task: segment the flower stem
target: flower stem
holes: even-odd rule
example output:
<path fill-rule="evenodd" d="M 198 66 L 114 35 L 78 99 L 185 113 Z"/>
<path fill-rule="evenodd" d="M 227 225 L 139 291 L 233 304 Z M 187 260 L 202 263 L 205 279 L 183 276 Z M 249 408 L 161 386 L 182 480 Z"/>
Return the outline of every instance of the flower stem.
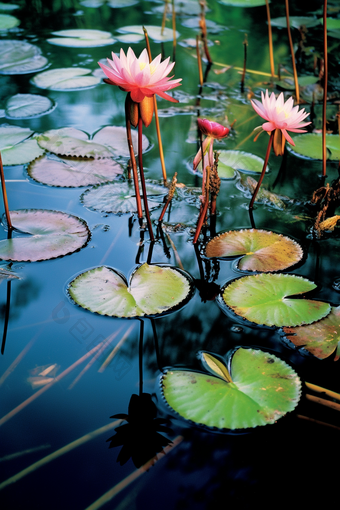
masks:
<path fill-rule="evenodd" d="M 136 160 L 132 141 L 131 130 L 131 123 L 129 118 L 128 105 L 128 95 L 127 95 L 125 103 L 126 126 L 128 146 L 130 155 L 130 161 L 132 166 L 135 191 L 138 218 L 141 220 L 143 218 L 143 214 L 140 194 L 139 191 L 138 176 Z"/>
<path fill-rule="evenodd" d="M 202 64 L 200 46 L 200 39 L 198 35 L 196 37 L 196 49 L 198 65 L 199 75 L 199 81 L 201 88 L 203 84 L 203 75 Z"/>
<path fill-rule="evenodd" d="M 296 94 L 296 101 L 298 105 L 300 101 L 299 91 L 299 87 L 297 74 L 295 60 L 294 51 L 291 33 L 290 27 L 289 14 L 289 1 L 285 0 L 286 14 L 287 26 L 288 36 L 291 54 L 292 61 L 292 65 L 294 77 L 295 86 Z"/>
<path fill-rule="evenodd" d="M 172 0 L 172 20 L 173 38 L 173 61 L 175 61 L 176 53 L 176 17 L 175 2 L 176 1 Z"/>
<path fill-rule="evenodd" d="M 163 148 L 161 135 L 159 121 L 157 103 L 156 96 L 155 94 L 153 98 L 154 104 L 154 108 L 156 127 L 159 149 L 162 171 L 164 183 L 166 183 L 167 179 L 166 169 L 165 164 Z M 151 63 L 152 59 L 151 50 L 147 31 L 144 26 L 143 28 L 146 44 L 149 60 Z"/>
<path fill-rule="evenodd" d="M 1 155 L 1 152 L 0 155 L 0 174 L 2 190 L 3 195 L 3 199 L 6 217 L 8 229 L 11 232 L 13 228 L 10 216 L 8 204 L 8 203 L 5 180 Z"/>
<path fill-rule="evenodd" d="M 327 156 L 326 147 L 326 115 L 327 99 L 328 77 L 328 67 L 327 44 L 327 0 L 324 0 L 323 16 L 324 42 L 324 67 L 323 104 L 323 115 L 322 138 L 322 176 L 326 178 L 326 160 Z"/>
<path fill-rule="evenodd" d="M 275 74 L 274 65 L 273 47 L 272 36 L 271 21 L 269 4 L 268 0 L 266 0 L 267 21 L 268 25 L 268 29 L 269 47 L 270 62 L 271 70 L 271 75 L 273 79 Z"/>
<path fill-rule="evenodd" d="M 204 195 L 204 200 L 203 207 L 201 207 L 201 210 L 194 238 L 193 243 L 195 245 L 197 241 L 207 214 L 209 202 L 209 190 L 210 172 L 210 168 L 208 165 L 206 168 L 206 188 L 204 192 L 202 189 L 203 197 Z"/>
<path fill-rule="evenodd" d="M 263 180 L 265 173 L 269 157 L 270 151 L 272 146 L 275 130 L 272 130 L 270 134 L 270 138 L 268 144 L 264 163 L 261 175 L 259 180 L 252 197 L 251 201 L 249 205 L 249 210 L 252 210 L 258 192 Z"/>
<path fill-rule="evenodd" d="M 247 49 L 248 43 L 247 38 L 247 34 L 245 34 L 245 38 L 243 42 L 244 50 L 244 62 L 242 75 L 241 82 L 241 91 L 243 94 L 244 90 L 244 86 L 246 70 L 247 54 Z"/>
<path fill-rule="evenodd" d="M 154 241 L 154 237 L 150 218 L 148 205 L 146 188 L 144 174 L 142 156 L 142 128 L 143 124 L 142 120 L 141 115 L 139 115 L 138 126 L 138 156 L 140 175 L 141 182 L 143 195 L 144 208 L 147 222 L 148 229 L 151 241 Z"/>

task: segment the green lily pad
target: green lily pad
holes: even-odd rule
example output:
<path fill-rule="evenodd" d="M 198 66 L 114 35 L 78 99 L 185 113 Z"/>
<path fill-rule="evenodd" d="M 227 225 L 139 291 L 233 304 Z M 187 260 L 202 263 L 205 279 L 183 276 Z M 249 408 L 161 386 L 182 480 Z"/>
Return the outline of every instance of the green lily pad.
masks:
<path fill-rule="evenodd" d="M 110 32 L 105 32 L 100 30 L 82 29 L 74 29 L 72 30 L 64 30 L 53 32 L 51 34 L 59 37 L 55 38 L 46 39 L 50 44 L 59 46 L 76 47 L 100 47 L 109 45 L 113 44 L 115 40 Z"/>
<path fill-rule="evenodd" d="M 91 88 L 97 85 L 101 82 L 101 78 L 96 76 L 90 75 L 91 71 L 90 69 L 71 67 L 73 68 L 62 68 L 45 71 L 34 76 L 31 81 L 37 88 L 59 91 L 64 91 L 77 90 Z"/>
<path fill-rule="evenodd" d="M 340 38 L 340 20 L 336 18 L 327 18 L 327 31 L 329 36 L 336 38 Z M 323 18 L 321 18 L 320 21 L 323 26 Z"/>
<path fill-rule="evenodd" d="M 79 3 L 81 4 L 81 5 L 86 7 L 93 8 L 97 8 L 102 6 L 103 5 L 107 5 L 112 8 L 120 8 L 129 7 L 134 5 L 138 3 L 138 0 L 85 0 Z"/>
<path fill-rule="evenodd" d="M 123 35 L 117 35 L 115 39 L 121 43 L 130 44 L 136 44 L 140 42 L 145 39 L 144 33 L 143 35 L 137 34 L 121 34 Z"/>
<path fill-rule="evenodd" d="M 161 382 L 163 395 L 168 405 L 182 417 L 199 425 L 221 430 L 227 429 L 231 430 L 251 428 L 274 423 L 296 407 L 300 398 L 301 390 L 301 381 L 293 369 L 283 361 L 275 356 L 256 349 L 250 349 L 238 348 L 231 358 L 229 371 L 231 378 L 230 382 L 210 369 L 211 374 L 187 370 L 170 369 L 161 376 Z M 215 363 L 223 364 L 215 357 Z M 209 355 L 211 363 L 214 356 Z"/>
<path fill-rule="evenodd" d="M 0 241 L 0 259 L 15 261 L 39 261 L 52 259 L 72 253 L 80 249 L 86 245 L 90 236 L 89 229 L 84 221 L 74 216 L 58 211 L 31 209 L 9 211 L 13 227 L 21 233 L 30 234 L 23 237 L 15 237 Z"/>
<path fill-rule="evenodd" d="M 42 148 L 58 155 L 79 157 L 84 158 L 112 158 L 112 153 L 104 146 L 94 142 L 88 139 L 88 135 L 82 131 L 72 128 L 61 128 L 47 131 L 37 137 L 38 144 Z"/>
<path fill-rule="evenodd" d="M 56 104 L 47 97 L 42 96 L 34 94 L 16 94 L 8 99 L 5 106 L 5 114 L 7 118 L 14 119 L 26 119 L 38 117 L 46 114 L 52 112 L 56 105 Z"/>
<path fill-rule="evenodd" d="M 101 266 L 82 273 L 71 282 L 68 289 L 69 294 L 76 304 L 92 312 L 115 317 L 134 318 L 142 316 L 152 316 L 171 312 L 185 303 L 192 291 L 191 279 L 188 274 L 175 268 L 155 265 L 149 265 L 145 263 L 139 266 L 131 275 L 129 282 L 116 270 L 105 266 Z"/>
<path fill-rule="evenodd" d="M 254 7 L 266 5 L 266 1 L 264 0 L 219 0 L 221 4 L 228 5 L 228 6 L 241 7 L 241 8 L 246 7 Z"/>
<path fill-rule="evenodd" d="M 4 166 L 27 164 L 43 154 L 45 152 L 38 145 L 36 139 L 32 138 L 28 138 L 34 133 L 30 129 L 17 126 L 1 125 L 0 128 L 0 149 Z"/>
<path fill-rule="evenodd" d="M 250 153 L 245 152 L 236 150 L 219 150 L 218 172 L 220 177 L 224 178 L 223 167 L 221 172 L 221 163 L 234 170 L 238 170 L 243 172 L 256 173 L 261 173 L 263 168 L 264 160 L 257 156 Z M 266 172 L 270 171 L 268 165 L 266 168 Z"/>
<path fill-rule="evenodd" d="M 146 25 L 145 27 L 147 31 L 149 38 L 156 42 L 165 42 L 173 40 L 173 30 L 166 27 L 163 29 L 163 33 L 161 33 L 161 26 L 156 26 Z M 144 36 L 143 27 L 139 25 L 133 26 L 127 26 L 117 29 L 118 33 L 127 34 L 136 34 Z M 176 31 L 176 38 L 180 37 L 180 33 Z"/>
<path fill-rule="evenodd" d="M 299 326 L 315 322 L 327 316 L 331 310 L 331 306 L 327 303 L 302 298 L 298 299 L 294 296 L 306 293 L 317 287 L 313 282 L 298 276 L 285 274 L 257 274 L 237 279 L 226 285 L 222 291 L 222 302 L 238 315 L 256 324 L 279 327 L 290 326 Z"/>
<path fill-rule="evenodd" d="M 289 77 L 282 78 L 281 80 L 275 82 L 277 86 L 285 90 L 295 90 L 295 83 L 294 78 L 289 76 Z M 318 77 L 310 75 L 306 76 L 299 76 L 298 81 L 298 83 L 301 88 L 316 84 L 319 80 L 319 77 Z"/>
<path fill-rule="evenodd" d="M 257 271 L 262 272 L 281 271 L 298 263 L 303 258 L 303 251 L 299 244 L 288 237 L 270 231 L 251 229 L 246 230 L 232 231 L 223 233 L 208 242 L 205 249 L 206 256 L 209 258 L 220 258 L 241 256 L 237 265 L 238 269 L 245 271 Z"/>
<path fill-rule="evenodd" d="M 0 2 L 0 10 L 5 11 L 10 11 L 15 10 L 19 8 L 19 5 L 15 4 L 11 4 Z"/>
<path fill-rule="evenodd" d="M 0 74 L 7 75 L 15 75 L 31 73 L 39 71 L 47 66 L 48 60 L 41 55 L 41 51 L 37 46 L 23 41 L 13 40 L 4 40 L 0 42 Z"/>
<path fill-rule="evenodd" d="M 8 30 L 14 28 L 20 24 L 20 20 L 17 18 L 11 15 L 7 14 L 0 14 L 0 31 L 3 31 Z"/>
<path fill-rule="evenodd" d="M 297 347 L 302 347 L 319 359 L 324 359 L 328 357 L 336 350 L 337 351 L 335 360 L 339 359 L 340 355 L 340 306 L 336 307 L 333 307 L 330 314 L 323 319 L 311 325 L 297 327 L 293 328 L 284 327 L 283 331 L 288 339 Z"/>
<path fill-rule="evenodd" d="M 123 169 L 120 164 L 110 158 L 90 160 L 92 159 L 59 158 L 48 156 L 43 156 L 32 163 L 27 170 L 29 176 L 40 183 L 52 186 L 65 187 L 77 187 L 93 185 L 114 180 L 118 174 L 123 174 Z"/>
<path fill-rule="evenodd" d="M 310 16 L 289 16 L 290 26 L 294 28 L 298 29 L 302 26 L 305 26 L 307 28 L 316 26 L 320 24 L 320 20 L 318 18 Z M 287 28 L 287 21 L 286 16 L 271 19 L 271 25 L 278 27 Z"/>
<path fill-rule="evenodd" d="M 314 133 L 308 133 L 301 135 L 292 136 L 295 146 L 288 145 L 288 149 L 295 155 L 309 159 L 322 159 L 322 135 Z M 327 160 L 336 160 L 336 161 L 340 159 L 340 139 L 339 135 L 326 134 Z"/>
<path fill-rule="evenodd" d="M 93 136 L 93 142 L 106 146 L 112 153 L 116 157 L 120 157 L 129 158 L 130 156 L 126 132 L 126 128 L 119 126 L 107 126 L 96 132 Z M 138 134 L 137 130 L 132 129 L 131 132 L 132 141 L 134 148 L 136 154 L 137 154 L 138 140 Z M 150 143 L 148 139 L 145 135 L 142 135 L 142 148 L 143 152 L 147 151 L 151 147 Z"/>
<path fill-rule="evenodd" d="M 116 214 L 123 214 L 137 211 L 135 190 L 133 184 L 126 182 L 115 182 L 117 183 L 112 183 L 95 186 L 90 190 L 86 190 L 81 196 L 81 200 L 84 206 L 88 208 L 102 212 L 108 212 Z M 153 200 L 148 199 L 148 206 L 150 210 L 160 207 L 161 203 Z M 152 189 L 146 184 L 147 193 L 148 195 L 152 194 Z"/>

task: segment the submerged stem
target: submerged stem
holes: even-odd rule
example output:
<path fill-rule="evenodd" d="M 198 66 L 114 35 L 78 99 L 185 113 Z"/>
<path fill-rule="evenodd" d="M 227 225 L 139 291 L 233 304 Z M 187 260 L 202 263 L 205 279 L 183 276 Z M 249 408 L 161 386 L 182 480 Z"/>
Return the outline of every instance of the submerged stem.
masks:
<path fill-rule="evenodd" d="M 7 225 L 8 225 L 8 229 L 10 232 L 13 228 L 10 216 L 8 204 L 7 194 L 4 174 L 2 161 L 1 152 L 0 153 L 0 172 L 2 191 L 3 195 L 3 199 L 6 217 Z"/>

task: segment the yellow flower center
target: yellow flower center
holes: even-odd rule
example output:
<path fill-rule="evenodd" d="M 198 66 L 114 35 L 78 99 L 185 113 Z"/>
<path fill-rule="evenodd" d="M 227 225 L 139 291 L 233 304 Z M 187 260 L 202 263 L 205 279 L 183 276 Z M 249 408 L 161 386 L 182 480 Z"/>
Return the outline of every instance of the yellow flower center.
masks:
<path fill-rule="evenodd" d="M 152 76 L 155 72 L 157 68 L 157 66 L 151 66 L 150 64 L 150 73 Z M 145 67 L 148 64 L 144 63 L 139 63 L 140 70 L 142 71 Z"/>

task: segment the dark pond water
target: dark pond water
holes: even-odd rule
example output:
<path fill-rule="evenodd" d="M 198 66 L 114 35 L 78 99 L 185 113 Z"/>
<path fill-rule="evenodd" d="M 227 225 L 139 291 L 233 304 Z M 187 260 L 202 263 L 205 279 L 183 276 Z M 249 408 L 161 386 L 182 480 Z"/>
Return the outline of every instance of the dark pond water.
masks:
<path fill-rule="evenodd" d="M 59 210 L 86 220 L 92 237 L 82 250 L 58 259 L 35 263 L 1 262 L 1 268 L 13 271 L 20 279 L 0 283 L 1 325 L 5 327 L 8 310 L 9 316 L 5 349 L 0 361 L 1 417 L 15 410 L 1 426 L 0 483 L 78 439 L 113 422 L 109 416 L 127 412 L 131 395 L 139 393 L 142 378 L 144 392 L 152 395 L 159 408 L 158 417 L 168 417 L 165 408 L 159 404 L 158 381 L 160 368 L 179 365 L 199 369 L 196 353 L 202 349 L 223 356 L 237 346 L 261 347 L 288 362 L 304 380 L 339 392 L 339 368 L 332 356 L 322 361 L 299 352 L 281 340 L 280 330 L 256 328 L 224 314 L 213 299 L 206 299 L 198 290 L 182 310 L 154 320 L 135 321 L 99 316 L 74 305 L 67 296 L 67 285 L 76 274 L 104 263 L 129 277 L 138 262 L 147 262 L 150 245 L 146 230 L 142 244 L 138 222 L 129 215 L 102 214 L 84 207 L 79 197 L 87 188 L 64 189 L 45 186 L 28 178 L 25 165 L 4 167 L 10 209 L 37 208 Z M 297 409 L 273 425 L 262 426 L 246 434 L 217 434 L 187 425 L 184 421 L 170 417 L 168 437 L 177 445 L 149 471 L 134 479 L 136 468 L 130 458 L 122 467 L 116 461 L 120 448 L 108 449 L 107 439 L 115 433 L 111 428 L 29 472 L 0 490 L 1 508 L 9 510 L 112 508 L 119 509 L 212 509 L 218 505 L 251 508 L 258 503 L 268 506 L 301 505 L 331 507 L 338 482 L 339 429 L 303 419 L 300 415 L 340 427 L 337 411 L 306 401 L 304 391 Z M 222 123 L 235 123 L 229 138 L 215 144 L 216 149 L 241 149 L 264 158 L 268 138 L 263 134 L 255 144 L 250 132 L 262 122 L 250 106 L 249 95 L 268 88 L 270 70 L 265 7 L 244 8 L 227 6 L 212 0 L 207 11 L 209 47 L 214 63 L 200 92 L 195 48 L 184 42 L 198 35 L 197 2 L 191 2 L 177 18 L 176 78 L 183 77 L 182 86 L 173 92 L 179 103 L 158 102 L 161 129 L 168 177 L 178 172 L 178 181 L 189 187 L 199 187 L 202 179 L 189 168 L 197 149 L 197 116 L 208 117 Z M 312 297 L 339 306 L 340 294 L 331 285 L 340 275 L 339 239 L 334 236 L 316 242 L 310 235 L 314 212 L 303 205 L 320 185 L 321 161 L 300 159 L 287 150 L 283 158 L 271 155 L 264 186 L 272 192 L 295 199 L 285 210 L 261 204 L 254 209 L 255 226 L 294 237 L 305 250 L 305 261 L 290 272 L 314 281 L 319 286 Z M 104 30 L 116 35 L 119 28 L 128 25 L 161 25 L 163 3 L 138 1 L 134 6 L 114 8 L 100 1 L 95 8 L 75 0 L 18 2 L 19 9 L 10 12 L 20 20 L 19 27 L 0 33 L 2 39 L 26 40 L 40 47 L 53 69 L 76 66 L 97 70 L 97 61 L 130 45 L 117 42 L 110 46 L 77 48 L 53 46 L 46 41 L 55 30 L 80 28 Z M 125 92 L 102 83 L 93 88 L 68 92 L 37 89 L 30 81 L 34 74 L 0 75 L 0 99 L 4 103 L 9 96 L 19 93 L 42 94 L 58 104 L 51 114 L 27 120 L 2 119 L 4 123 L 29 128 L 38 133 L 54 128 L 75 127 L 91 135 L 106 125 L 124 126 Z M 182 267 L 196 280 L 203 279 L 192 242 L 198 214 L 197 201 L 176 199 L 165 217 L 165 238 L 153 246 L 152 261 Z M 221 183 L 215 232 L 251 227 L 247 208 L 250 195 L 240 186 L 240 174 Z M 202 262 L 206 280 L 218 286 L 239 275 L 231 261 Z M 143 155 L 147 179 L 162 179 L 154 122 L 144 131 L 152 147 Z M 275 65 L 281 64 L 289 69 L 291 64 L 286 29 L 274 28 Z M 304 44 L 313 47 L 310 58 L 301 59 L 300 70 L 312 72 L 313 54 L 322 51 L 322 30 L 314 28 Z M 75 380 L 91 358 L 72 366 L 114 332 L 117 336 L 79 380 Z M 138 444 L 145 446 L 149 441 L 147 409 L 141 408 L 138 420 Z M 339 54 L 338 38 L 330 40 L 330 69 L 334 93 L 338 78 L 335 67 Z M 239 67 L 243 66 L 243 42 L 247 33 L 248 54 L 245 90 L 241 93 Z M 40 373 L 54 365 L 53 378 L 72 368 L 51 387 L 44 386 Z M 161 44 L 150 41 L 154 57 L 161 51 L 172 58 L 172 42 Z M 100 504 L 96 500 L 116 486 L 122 489 L 109 502 Z M 327 163 L 327 182 L 332 182 L 337 176 L 337 161 Z M 284 16 L 284 2 L 272 2 L 271 17 Z M 120 341 L 120 346 L 110 364 L 103 370 L 102 364 Z M 320 128 L 321 105 L 315 105 L 315 126 Z M 319 1 L 310 3 L 311 12 L 321 16 Z M 138 56 L 144 47 L 143 42 L 131 44 Z M 221 74 L 214 72 L 231 65 L 236 68 Z M 336 107 L 330 106 L 328 118 L 335 118 Z M 291 15 L 306 15 L 291 5 Z M 158 220 L 160 208 L 152 212 L 152 221 Z M 7 238 L 6 230 L 1 227 L 1 239 Z M 297 42 L 299 38 L 297 30 L 292 32 Z"/>

